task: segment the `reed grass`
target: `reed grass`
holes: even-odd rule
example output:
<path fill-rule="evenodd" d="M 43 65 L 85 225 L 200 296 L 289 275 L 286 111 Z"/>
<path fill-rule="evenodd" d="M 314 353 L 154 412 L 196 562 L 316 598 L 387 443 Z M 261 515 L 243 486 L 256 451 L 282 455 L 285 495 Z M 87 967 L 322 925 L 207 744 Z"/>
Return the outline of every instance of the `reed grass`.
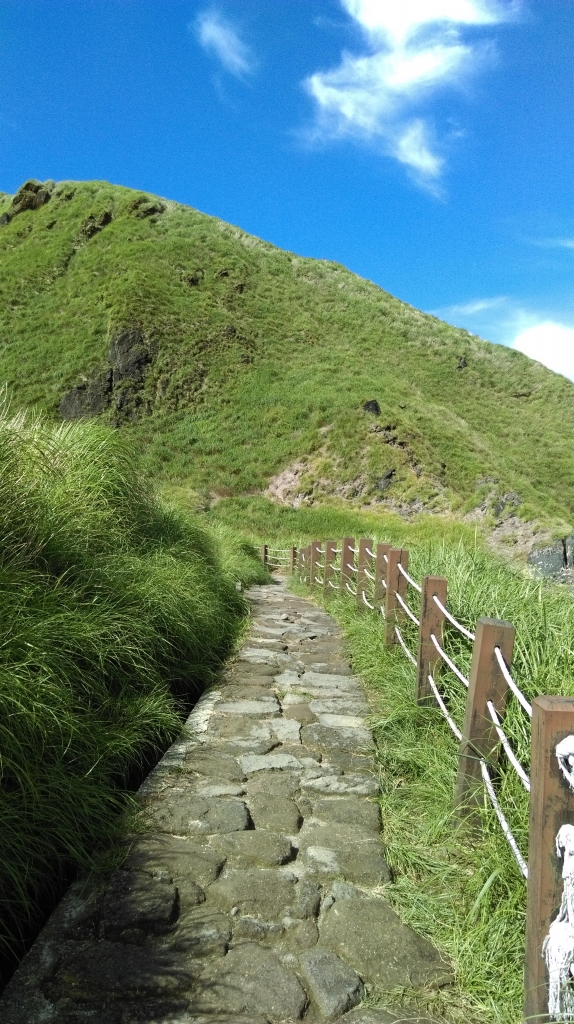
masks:
<path fill-rule="evenodd" d="M 137 454 L 127 436 L 91 422 L 54 428 L 34 415 L 11 417 L 5 402 L 0 411 L 0 953 L 6 971 L 65 878 L 79 868 L 90 868 L 119 835 L 133 782 L 179 732 L 183 711 L 210 680 L 235 643 L 247 606 L 237 587 L 267 578 L 254 550 L 224 525 L 210 528 L 191 515 L 161 502 L 141 475 Z"/>

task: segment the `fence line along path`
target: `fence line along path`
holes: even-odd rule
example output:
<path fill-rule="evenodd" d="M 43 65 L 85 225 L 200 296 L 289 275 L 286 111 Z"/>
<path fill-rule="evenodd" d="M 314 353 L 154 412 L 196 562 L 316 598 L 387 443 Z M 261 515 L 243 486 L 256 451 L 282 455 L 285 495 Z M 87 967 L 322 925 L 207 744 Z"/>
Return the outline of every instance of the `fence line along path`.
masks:
<path fill-rule="evenodd" d="M 368 708 L 360 681 L 352 675 L 336 622 L 307 599 L 292 595 L 282 582 L 251 589 L 252 614 L 249 635 L 235 659 L 224 669 L 218 686 L 203 696 L 189 720 L 187 732 L 174 744 L 140 790 L 146 833 L 135 836 L 123 867 L 87 891 L 75 884 L 62 902 L 0 1000 L 1 1024 L 143 1024 L 262 1024 L 279 1021 L 344 1019 L 355 1024 L 391 1024 L 402 1015 L 359 1007 L 367 990 L 448 984 L 450 971 L 433 946 L 400 921 L 379 891 L 389 876 L 381 841 L 373 738 L 367 724 Z"/>
<path fill-rule="evenodd" d="M 475 829 L 481 821 L 480 811 L 486 795 L 516 862 L 518 872 L 527 885 L 527 907 L 524 1020 L 530 1022 L 574 1022 L 574 698 L 540 695 L 531 704 L 511 674 L 515 631 L 511 623 L 481 616 L 473 629 L 458 620 L 448 608 L 446 578 L 427 574 L 418 582 L 408 571 L 409 551 L 365 538 L 357 542 L 348 536 L 341 541 L 315 541 L 303 549 L 288 548 L 288 561 L 300 579 L 313 588 L 322 587 L 326 595 L 338 590 L 340 595 L 355 600 L 358 611 L 379 616 L 388 647 L 397 645 L 414 669 L 413 689 L 419 703 L 437 706 L 459 745 L 459 764 L 454 797 L 458 816 Z M 528 860 L 513 833 L 500 798 L 499 779 L 508 771 L 514 773 L 530 798 Z M 524 768 L 504 729 L 508 702 L 514 702 L 514 712 L 525 716 L 531 735 L 530 773 Z M 456 722 L 440 680 L 448 672 L 466 692 L 464 721 Z M 449 652 L 450 629 L 471 646 L 471 665 L 468 678 Z M 412 645 L 413 625 L 416 631 L 416 643 Z"/>

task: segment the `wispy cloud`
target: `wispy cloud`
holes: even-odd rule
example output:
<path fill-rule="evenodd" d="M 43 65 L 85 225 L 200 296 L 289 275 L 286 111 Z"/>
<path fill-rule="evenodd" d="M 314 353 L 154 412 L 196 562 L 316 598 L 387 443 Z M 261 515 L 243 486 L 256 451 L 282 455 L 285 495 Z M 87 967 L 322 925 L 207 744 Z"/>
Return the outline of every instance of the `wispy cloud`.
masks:
<path fill-rule="evenodd" d="M 545 248 L 574 249 L 574 238 L 556 238 L 554 239 L 550 239 L 534 240 L 533 244 Z"/>
<path fill-rule="evenodd" d="M 485 42 L 463 41 L 462 30 L 466 27 L 493 26 L 516 15 L 519 0 L 507 0 L 504 7 L 496 0 L 339 0 L 362 32 L 368 52 L 359 55 L 343 52 L 339 66 L 331 70 L 315 72 L 303 84 L 316 103 L 316 117 L 311 136 L 321 141 L 351 137 L 372 141 L 383 141 L 387 153 L 406 165 L 418 182 L 435 190 L 444 166 L 444 159 L 437 151 L 431 124 L 420 116 L 412 116 L 416 103 L 441 87 L 455 84 L 477 67 L 485 57 Z"/>
<path fill-rule="evenodd" d="M 201 46 L 218 59 L 226 70 L 237 78 L 242 79 L 253 73 L 256 67 L 256 63 L 249 48 L 240 38 L 237 28 L 216 9 L 210 8 L 199 14 L 192 27 Z"/>
<path fill-rule="evenodd" d="M 529 308 L 516 299 L 505 295 L 475 299 L 463 304 L 453 305 L 433 311 L 435 315 L 457 326 L 466 328 L 488 339 L 516 349 L 554 371 L 574 381 L 574 327 Z M 569 311 L 564 310 L 566 320 L 573 321 Z"/>

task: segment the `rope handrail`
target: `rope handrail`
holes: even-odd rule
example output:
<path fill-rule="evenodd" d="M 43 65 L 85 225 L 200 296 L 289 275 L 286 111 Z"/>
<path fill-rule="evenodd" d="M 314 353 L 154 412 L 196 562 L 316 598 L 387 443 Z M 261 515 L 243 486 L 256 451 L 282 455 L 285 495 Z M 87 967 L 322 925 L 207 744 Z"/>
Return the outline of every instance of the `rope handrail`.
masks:
<path fill-rule="evenodd" d="M 499 647 L 495 647 L 494 651 L 498 664 L 505 679 L 510 689 L 531 719 L 532 717 L 532 706 L 518 687 L 514 681 L 505 662 Z"/>
<path fill-rule="evenodd" d="M 388 558 L 387 554 L 383 554 L 383 558 L 386 563 L 388 564 Z"/>
<path fill-rule="evenodd" d="M 399 627 L 395 625 L 394 631 L 404 652 L 411 662 L 416 666 L 416 659 L 408 649 L 400 631 Z"/>
<path fill-rule="evenodd" d="M 318 585 L 323 585 L 324 581 L 319 578 L 316 575 L 314 578 L 316 583 L 320 584 Z"/>
<path fill-rule="evenodd" d="M 338 589 L 338 587 L 330 580 L 328 580 L 328 584 L 334 589 Z"/>
<path fill-rule="evenodd" d="M 333 554 L 337 555 L 342 553 L 342 549 L 335 548 L 333 552 Z"/>
<path fill-rule="evenodd" d="M 341 567 L 333 565 L 329 567 L 335 572 L 339 572 L 341 571 Z"/>
<path fill-rule="evenodd" d="M 386 613 L 383 605 L 380 605 L 380 610 L 384 620 L 385 618 L 386 620 Z"/>
<path fill-rule="evenodd" d="M 368 556 L 372 558 L 376 557 L 372 551 L 367 547 L 365 547 L 365 551 Z"/>
<path fill-rule="evenodd" d="M 360 550 L 350 545 L 348 546 L 350 547 L 347 549 L 355 554 L 357 554 L 359 551 Z"/>
<path fill-rule="evenodd" d="M 420 625 L 420 621 L 414 614 L 398 592 L 395 590 L 395 596 L 403 609 L 410 619 L 418 626 Z"/>
<path fill-rule="evenodd" d="M 385 580 L 381 579 L 381 581 L 380 581 L 384 588 L 387 589 L 387 584 Z"/>
<path fill-rule="evenodd" d="M 462 734 L 454 721 L 451 717 L 441 696 L 430 672 L 428 675 L 428 680 L 436 700 L 445 718 L 456 738 L 460 741 L 462 740 Z"/>
<path fill-rule="evenodd" d="M 357 572 L 357 569 L 353 566 L 347 563 L 345 567 L 347 569 L 355 573 Z"/>
<path fill-rule="evenodd" d="M 348 591 L 354 596 L 357 596 L 357 593 L 356 589 L 355 592 L 350 586 L 348 582 L 345 582 L 345 586 Z"/>
<path fill-rule="evenodd" d="M 422 589 L 420 585 L 411 577 L 401 564 L 402 563 L 397 563 L 397 569 L 414 589 L 416 589 L 418 593 L 422 593 Z"/>
<path fill-rule="evenodd" d="M 485 761 L 481 759 L 480 764 L 482 776 L 489 796 L 500 825 L 507 841 L 514 855 L 521 872 L 526 880 L 528 877 L 528 866 L 521 853 L 515 838 L 503 813 L 495 793 L 494 788 Z"/>
<path fill-rule="evenodd" d="M 363 570 L 365 574 L 371 581 L 375 581 L 375 577 L 374 575 L 370 573 L 368 569 L 364 568 Z"/>
<path fill-rule="evenodd" d="M 487 708 L 503 748 L 509 760 L 516 772 L 525 789 L 530 793 L 530 780 L 526 772 L 518 760 L 511 747 L 508 739 L 502 728 L 502 723 L 492 702 L 487 700 Z"/>
<path fill-rule="evenodd" d="M 475 634 L 470 631 L 454 618 L 450 612 L 449 612 L 436 595 L 433 595 L 433 601 L 451 623 L 465 636 L 473 642 L 475 639 Z"/>
<path fill-rule="evenodd" d="M 469 686 L 469 681 L 451 660 L 441 646 L 440 646 L 434 633 L 431 633 L 431 640 L 436 649 L 441 657 L 463 684 L 468 688 Z"/>
<path fill-rule="evenodd" d="M 365 605 L 368 607 L 372 610 L 374 610 L 375 606 L 369 602 L 367 598 L 366 597 L 365 592 L 366 591 L 362 590 L 362 599 Z"/>

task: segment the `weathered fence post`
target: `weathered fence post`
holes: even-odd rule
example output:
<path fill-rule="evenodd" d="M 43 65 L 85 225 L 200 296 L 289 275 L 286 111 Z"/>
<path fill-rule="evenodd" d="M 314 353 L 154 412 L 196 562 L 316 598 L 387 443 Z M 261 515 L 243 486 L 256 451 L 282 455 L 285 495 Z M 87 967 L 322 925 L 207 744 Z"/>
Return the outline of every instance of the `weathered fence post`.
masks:
<path fill-rule="evenodd" d="M 345 584 L 351 581 L 353 577 L 354 557 L 354 538 L 345 537 L 342 541 L 341 550 L 340 591 L 345 594 L 347 593 Z"/>
<path fill-rule="evenodd" d="M 433 599 L 435 595 L 445 607 L 447 592 L 447 579 L 441 576 L 425 576 L 422 581 L 421 594 L 421 607 L 417 667 L 417 685 L 416 696 L 419 704 L 432 704 L 437 703 L 435 699 L 428 681 L 429 673 L 433 674 L 441 659 L 430 637 L 434 635 L 439 644 L 443 647 L 443 625 L 445 616 Z"/>
<path fill-rule="evenodd" d="M 290 547 L 289 564 L 289 569 L 291 576 L 294 573 L 297 559 L 297 549 L 294 545 Z"/>
<path fill-rule="evenodd" d="M 324 568 L 324 589 L 326 594 L 331 589 L 330 582 L 335 573 L 333 567 L 336 557 L 336 541 L 325 541 Z"/>
<path fill-rule="evenodd" d="M 361 538 L 359 542 L 359 547 L 357 571 L 357 594 L 356 601 L 358 610 L 366 610 L 366 606 L 363 599 L 363 592 L 368 588 L 368 579 L 365 572 L 366 569 L 370 569 L 372 562 L 372 555 L 366 552 L 372 552 L 373 544 L 373 540 L 368 538 Z"/>
<path fill-rule="evenodd" d="M 531 1024 L 560 1018 L 549 1015 L 549 990 L 547 972 L 542 953 L 542 943 L 548 935 L 550 925 L 561 907 L 566 865 L 557 858 L 557 833 L 564 824 L 574 826 L 574 793 L 560 769 L 556 751 L 557 744 L 569 737 L 574 737 L 574 698 L 555 696 L 538 696 L 532 702 L 531 757 L 530 779 L 531 783 L 528 864 L 528 889 L 527 894 L 524 1020 Z M 568 963 L 564 959 L 564 953 L 572 955 L 571 938 L 565 935 L 556 938 L 567 946 L 562 951 L 563 982 L 569 989 L 572 981 Z M 572 765 L 566 758 L 568 770 L 572 772 Z"/>
<path fill-rule="evenodd" d="M 387 543 L 379 543 L 377 546 L 375 567 L 374 602 L 376 608 L 380 608 L 386 602 L 386 583 L 388 555 L 391 545 Z"/>
<path fill-rule="evenodd" d="M 478 818 L 477 807 L 483 803 L 483 784 L 480 765 L 481 758 L 490 764 L 498 760 L 499 743 L 495 728 L 487 709 L 487 702 L 491 701 L 495 709 L 502 718 L 504 712 L 508 687 L 495 655 L 495 647 L 499 647 L 507 666 L 511 665 L 515 633 L 513 625 L 504 621 L 482 617 L 477 623 L 472 658 L 455 793 L 455 807 L 459 809 L 460 815 L 472 824 Z"/>
<path fill-rule="evenodd" d="M 265 544 L 263 544 L 260 549 L 262 562 L 265 567 L 267 566 L 267 558 L 268 546 Z"/>
<path fill-rule="evenodd" d="M 305 581 L 307 585 L 311 585 L 311 545 L 307 545 L 305 549 Z"/>
<path fill-rule="evenodd" d="M 317 580 L 318 562 L 320 561 L 321 549 L 321 541 L 317 540 L 311 543 L 310 548 L 310 585 L 315 587 Z"/>
<path fill-rule="evenodd" d="M 404 614 L 397 603 L 396 598 L 397 593 L 404 598 L 406 591 L 407 581 L 397 568 L 400 563 L 406 571 L 408 567 L 408 549 L 390 548 L 387 554 L 388 560 L 387 566 L 385 612 L 386 626 L 386 647 L 392 646 L 396 641 L 395 626 Z"/>

